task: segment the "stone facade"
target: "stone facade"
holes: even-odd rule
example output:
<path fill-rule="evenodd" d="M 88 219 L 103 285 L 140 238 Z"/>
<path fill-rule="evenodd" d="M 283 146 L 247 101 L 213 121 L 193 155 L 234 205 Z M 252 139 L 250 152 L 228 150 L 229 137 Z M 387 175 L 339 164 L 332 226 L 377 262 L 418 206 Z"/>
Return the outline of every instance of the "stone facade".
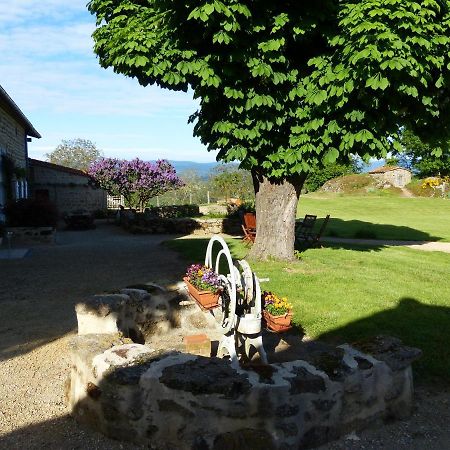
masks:
<path fill-rule="evenodd" d="M 142 290 L 128 289 L 116 294 L 97 296 L 77 305 L 78 334 L 71 343 L 72 365 L 70 379 L 67 385 L 67 397 L 70 409 L 75 418 L 114 438 L 129 441 L 159 450 L 252 450 L 299 449 L 313 447 L 383 419 L 403 418 L 411 414 L 413 398 L 411 363 L 421 355 L 419 350 L 403 346 L 397 339 L 382 336 L 355 346 L 343 345 L 337 347 L 316 343 L 304 343 L 294 357 L 278 361 L 268 353 L 269 364 L 243 363 L 235 369 L 227 360 L 184 353 L 168 340 L 165 348 L 157 348 L 153 344 L 165 342 L 169 334 L 182 327 L 183 320 L 173 321 L 165 333 L 159 325 L 171 317 L 170 306 L 176 307 L 172 293 L 166 301 L 160 288 L 153 294 Z M 137 331 L 146 329 L 156 336 L 156 340 L 143 339 L 137 344 Z M 205 325 L 212 318 L 200 311 L 195 315 L 204 314 Z M 209 337 L 211 331 L 206 327 L 205 332 Z"/>
<path fill-rule="evenodd" d="M 26 168 L 27 162 L 26 134 L 25 129 L 15 118 L 10 115 L 4 107 L 0 103 L 0 148 L 4 154 L 12 158 L 17 168 Z"/>
<path fill-rule="evenodd" d="M 82 171 L 38 160 L 30 159 L 30 185 L 31 195 L 37 197 L 45 197 L 55 204 L 58 209 L 59 213 L 63 214 L 75 210 L 83 209 L 92 212 L 96 210 L 102 210 L 106 209 L 106 192 L 90 185 L 88 176 Z"/>
<path fill-rule="evenodd" d="M 7 174 L 6 165 L 5 161 L 2 157 L 7 157 L 15 169 L 27 169 L 27 159 L 28 155 L 27 142 L 28 136 L 39 138 L 41 137 L 19 108 L 9 96 L 4 89 L 0 85 L 0 222 L 3 218 L 1 211 L 1 207 L 5 205 L 8 199 L 7 195 L 10 191 L 12 199 L 26 197 L 27 195 L 27 189 L 26 176 L 17 177 L 13 174 Z"/>
<path fill-rule="evenodd" d="M 373 170 L 368 173 L 377 180 L 383 183 L 387 183 L 395 187 L 403 188 L 404 187 L 411 182 L 412 177 L 412 173 L 408 170 L 397 166 L 385 166 Z"/>

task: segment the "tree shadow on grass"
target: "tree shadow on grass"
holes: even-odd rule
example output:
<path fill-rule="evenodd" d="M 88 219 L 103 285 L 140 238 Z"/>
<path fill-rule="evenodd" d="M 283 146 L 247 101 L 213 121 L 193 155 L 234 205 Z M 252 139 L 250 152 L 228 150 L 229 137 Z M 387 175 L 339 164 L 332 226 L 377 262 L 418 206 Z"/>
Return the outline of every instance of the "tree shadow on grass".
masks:
<path fill-rule="evenodd" d="M 427 382 L 435 381 L 450 385 L 450 307 L 428 305 L 416 299 L 405 297 L 400 300 L 395 308 L 387 309 L 372 315 L 355 321 L 341 327 L 322 334 L 318 338 L 318 340 L 335 344 L 350 343 L 364 340 L 379 335 L 387 335 L 396 337 L 402 340 L 405 345 L 420 348 L 423 352 L 422 358 L 413 365 L 420 381 Z"/>
<path fill-rule="evenodd" d="M 402 246 L 414 244 L 422 244 L 426 242 L 442 240 L 442 238 L 431 235 L 423 231 L 404 226 L 391 225 L 385 224 L 378 224 L 356 220 L 345 221 L 338 218 L 331 218 L 318 245 L 320 247 L 340 248 L 358 251 L 378 251 L 388 246 Z M 310 242 L 297 240 L 295 246 L 296 250 L 303 252 L 311 247 Z M 317 235 L 325 219 L 321 218 L 316 221 L 312 233 Z"/>
<path fill-rule="evenodd" d="M 446 388 L 450 386 L 450 307 L 428 305 L 416 299 L 406 297 L 399 300 L 397 306 L 354 321 L 344 326 L 323 333 L 313 340 L 302 340 L 304 333 L 300 324 L 295 324 L 292 330 L 284 333 L 272 333 L 264 332 L 264 345 L 269 355 L 269 362 L 283 362 L 298 359 L 309 361 L 324 352 L 332 353 L 335 347 L 344 343 L 353 344 L 363 352 L 368 351 L 364 347 L 364 343 L 370 341 L 377 336 L 390 336 L 400 339 L 405 346 L 420 348 L 423 353 L 422 357 L 414 363 L 413 367 L 418 383 Z"/>
<path fill-rule="evenodd" d="M 433 241 L 442 240 L 442 237 L 432 235 L 424 231 L 415 229 L 405 225 L 404 226 L 366 222 L 358 220 L 345 220 L 331 217 L 324 234 L 325 237 L 360 239 L 389 240 L 414 241 Z M 324 219 L 317 219 L 315 227 L 318 231 Z"/>
<path fill-rule="evenodd" d="M 346 342 L 351 342 L 383 334 L 400 338 L 407 345 L 420 348 L 423 352 L 423 357 L 415 364 L 420 380 L 429 381 L 434 379 L 442 381 L 447 380 L 450 385 L 450 307 L 430 305 L 413 298 L 407 297 L 400 299 L 395 308 L 387 309 L 367 317 L 361 318 L 342 327 L 329 331 L 317 337 L 317 340 L 336 345 Z M 171 248 L 178 250 L 183 254 L 189 263 L 203 261 L 207 239 L 186 240 L 188 239 L 166 244 Z M 384 246 L 375 247 L 344 247 L 353 250 L 366 251 L 381 250 Z M 231 251 L 234 257 L 242 255 L 234 254 L 233 241 L 231 241 Z M 301 334 L 300 327 L 295 334 Z M 238 245 L 237 253 L 242 250 Z M 382 292 L 380 292 L 380 301 L 382 298 Z M 343 247 L 336 244 L 336 248 Z M 290 337 L 287 333 L 284 337 Z"/>

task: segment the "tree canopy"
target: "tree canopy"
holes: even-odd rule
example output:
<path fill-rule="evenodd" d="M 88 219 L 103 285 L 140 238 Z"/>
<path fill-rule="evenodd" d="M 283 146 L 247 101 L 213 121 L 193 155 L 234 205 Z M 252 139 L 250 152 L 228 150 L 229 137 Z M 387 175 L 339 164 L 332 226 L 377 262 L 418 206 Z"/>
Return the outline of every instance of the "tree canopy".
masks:
<path fill-rule="evenodd" d="M 442 146 L 439 158 L 434 155 L 437 151 L 433 151 L 429 144 L 424 143 L 420 138 L 409 130 L 405 130 L 402 134 L 401 142 L 403 147 L 402 151 L 397 154 L 400 160 L 422 177 L 435 176 L 446 176 L 450 175 L 450 141 L 447 141 L 445 145 Z"/>
<path fill-rule="evenodd" d="M 51 152 L 45 155 L 48 161 L 52 163 L 85 171 L 89 168 L 90 165 L 102 157 L 102 153 L 91 140 L 77 138 L 76 139 L 64 140 Z"/>
<path fill-rule="evenodd" d="M 192 90 L 200 105 L 189 119 L 195 123 L 194 132 L 210 150 L 219 150 L 218 158 L 227 161 L 239 160 L 243 168 L 251 170 L 255 181 L 258 227 L 257 236 L 272 236 L 272 249 L 265 243 L 265 251 L 275 256 L 282 241 L 290 241 L 285 253 L 293 253 L 293 220 L 285 220 L 297 210 L 291 196 L 298 196 L 307 173 L 328 164 L 345 161 L 351 155 L 384 157 L 391 146 L 400 150 L 399 131 L 403 125 L 412 130 L 427 142 L 433 142 L 433 150 L 438 157 L 441 143 L 450 135 L 449 67 L 450 22 L 449 1 L 443 0 L 339 0 L 309 1 L 231 0 L 91 0 L 87 7 L 97 18 L 97 28 L 94 34 L 95 50 L 103 67 L 112 67 L 116 72 L 135 78 L 144 86 L 156 84 L 161 87 L 181 91 Z M 273 210 L 266 205 L 258 207 L 272 195 L 271 201 L 291 197 L 276 213 L 281 219 L 273 222 Z M 272 217 L 270 227 L 267 216 L 271 211 Z M 257 237 L 255 248 L 262 244 Z M 282 227 L 291 229 L 287 235 Z"/>
<path fill-rule="evenodd" d="M 360 0 L 312 2 L 287 2 L 231 0 L 224 1 L 159 0 L 143 2 L 139 0 L 91 0 L 89 10 L 97 15 L 97 29 L 94 33 L 95 49 L 103 66 L 136 78 L 143 85 L 154 84 L 174 90 L 186 90 L 191 87 L 196 98 L 200 98 L 200 108 L 190 118 L 196 122 L 195 132 L 210 149 L 219 149 L 219 157 L 228 161 L 239 159 L 245 168 L 261 167 L 268 176 L 281 178 L 303 171 L 323 162 L 334 162 L 338 157 L 356 153 L 362 156 L 384 155 L 390 144 L 387 138 L 397 136 L 399 125 L 407 125 L 428 137 L 438 137 L 449 133 L 449 104 L 448 100 L 450 19 L 447 1 Z"/>
<path fill-rule="evenodd" d="M 231 198 L 236 198 L 245 201 L 251 200 L 254 198 L 254 194 L 252 178 L 250 172 L 245 170 L 239 169 L 237 165 L 231 164 L 217 166 L 209 177 L 209 184 L 212 193 L 215 197 L 227 200 Z"/>

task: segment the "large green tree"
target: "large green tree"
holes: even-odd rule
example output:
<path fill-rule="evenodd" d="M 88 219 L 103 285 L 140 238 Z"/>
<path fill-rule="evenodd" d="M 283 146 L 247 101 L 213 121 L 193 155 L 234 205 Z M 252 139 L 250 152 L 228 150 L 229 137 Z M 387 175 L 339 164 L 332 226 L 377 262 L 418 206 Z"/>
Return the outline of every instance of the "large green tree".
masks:
<path fill-rule="evenodd" d="M 249 171 L 239 169 L 238 165 L 234 164 L 218 165 L 210 175 L 208 183 L 214 197 L 227 200 L 231 198 L 236 198 L 245 201 L 249 201 L 254 199 L 252 177 Z"/>
<path fill-rule="evenodd" d="M 154 84 L 171 90 L 190 91 L 199 101 L 199 108 L 189 119 L 195 123 L 194 133 L 211 150 L 219 150 L 218 158 L 225 161 L 239 160 L 242 167 L 251 171 L 256 192 L 257 238 L 252 250 L 253 257 L 293 258 L 295 217 L 300 191 L 308 172 L 352 155 L 383 157 L 391 145 L 398 145 L 397 134 L 400 126 L 411 128 L 425 139 L 440 138 L 449 134 L 449 66 L 450 29 L 449 0 L 360 0 L 284 1 L 262 0 L 91 0 L 88 7 L 97 18 L 97 28 L 94 34 L 95 50 L 103 67 L 112 67 L 116 72 L 135 78 L 144 86 Z"/>
<path fill-rule="evenodd" d="M 401 137 L 402 151 L 397 153 L 399 159 L 410 168 L 416 171 L 420 177 L 437 176 L 450 176 L 450 140 L 439 151 L 439 157 L 435 156 L 436 150 L 432 149 L 430 145 L 424 142 L 415 134 L 409 130 L 404 130 Z"/>
<path fill-rule="evenodd" d="M 47 161 L 56 164 L 80 170 L 87 171 L 91 164 L 99 160 L 103 155 L 101 150 L 99 150 L 93 142 L 87 139 L 75 138 L 76 139 L 62 140 L 60 144 L 52 151 L 46 154 Z"/>

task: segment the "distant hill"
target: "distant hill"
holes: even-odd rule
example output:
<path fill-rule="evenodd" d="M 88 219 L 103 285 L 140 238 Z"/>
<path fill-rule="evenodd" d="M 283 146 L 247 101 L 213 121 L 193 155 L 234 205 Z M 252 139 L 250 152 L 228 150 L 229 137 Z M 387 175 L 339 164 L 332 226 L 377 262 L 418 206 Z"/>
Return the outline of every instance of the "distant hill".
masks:
<path fill-rule="evenodd" d="M 211 172 L 215 167 L 220 164 L 216 162 L 205 163 L 201 163 L 190 161 L 179 161 L 171 160 L 170 162 L 175 168 L 178 174 L 182 174 L 184 172 L 192 170 L 198 173 L 201 178 L 207 178 Z"/>

